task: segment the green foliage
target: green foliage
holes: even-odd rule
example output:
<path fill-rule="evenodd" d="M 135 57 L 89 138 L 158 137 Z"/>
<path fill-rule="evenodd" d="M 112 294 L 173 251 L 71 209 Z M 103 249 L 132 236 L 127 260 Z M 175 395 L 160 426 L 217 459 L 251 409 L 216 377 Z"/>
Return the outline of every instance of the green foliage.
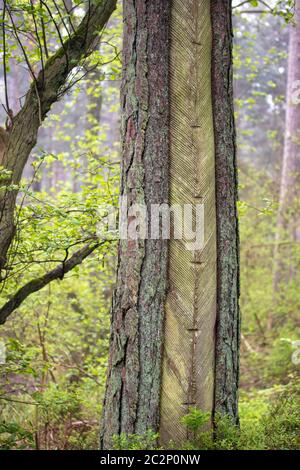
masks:
<path fill-rule="evenodd" d="M 114 436 L 114 443 L 113 448 L 116 450 L 152 450 L 157 449 L 157 441 L 159 436 L 155 433 L 150 430 L 143 435 L 138 435 L 134 434 L 130 435 L 121 434 L 120 436 Z"/>
<path fill-rule="evenodd" d="M 210 413 L 205 413 L 195 407 L 194 407 L 189 410 L 189 412 L 187 415 L 183 417 L 182 421 L 185 426 L 192 431 L 199 431 L 205 424 L 209 423 L 210 419 L 211 418 Z"/>
<path fill-rule="evenodd" d="M 278 398 L 271 406 L 264 422 L 265 428 L 265 441 L 267 449 L 276 450 L 299 450 L 300 446 L 300 381 L 298 380 L 288 385 L 281 393 Z"/>
<path fill-rule="evenodd" d="M 266 2 L 259 0 L 247 0 L 249 1 L 242 2 L 234 8 L 241 7 L 250 6 L 250 8 L 254 7 L 255 8 L 260 7 L 257 12 L 262 14 L 262 16 L 271 15 L 278 16 L 283 19 L 287 24 L 293 20 L 295 7 L 295 0 L 278 0 L 275 2 L 271 2 L 271 5 L 269 4 L 270 2 Z M 238 14 L 241 11 L 247 11 L 247 9 L 238 10 Z"/>
<path fill-rule="evenodd" d="M 181 449 L 188 450 L 291 450 L 299 449 L 300 423 L 300 403 L 299 380 L 295 379 L 288 385 L 284 387 L 274 387 L 266 391 L 247 394 L 243 394 L 240 404 L 240 426 L 234 425 L 230 417 L 218 415 L 215 419 L 215 426 L 212 430 L 210 413 L 205 412 L 193 407 L 182 420 L 192 438 L 183 445 Z M 150 431 L 143 435 L 123 435 L 115 437 L 114 449 L 121 450 L 144 450 L 157 449 L 158 435 Z M 171 442 L 167 448 L 171 449 L 177 447 Z"/>
<path fill-rule="evenodd" d="M 194 435 L 194 439 L 186 443 L 184 449 L 211 450 L 290 450 L 299 449 L 300 423 L 300 403 L 299 380 L 295 380 L 283 389 L 273 388 L 263 395 L 258 392 L 253 396 L 242 399 L 240 405 L 240 427 L 235 425 L 228 416 L 217 416 L 215 422 L 215 429 L 204 430 L 202 426 L 210 424 L 210 416 L 200 410 L 193 410 L 184 418 L 184 422 Z"/>
<path fill-rule="evenodd" d="M 25 429 L 16 422 L 10 422 L 6 424 L 5 422 L 0 422 L 0 449 L 5 450 L 9 450 L 18 448 L 19 450 L 26 449 L 27 445 L 31 447 L 34 446 L 34 438 L 33 434 Z"/>

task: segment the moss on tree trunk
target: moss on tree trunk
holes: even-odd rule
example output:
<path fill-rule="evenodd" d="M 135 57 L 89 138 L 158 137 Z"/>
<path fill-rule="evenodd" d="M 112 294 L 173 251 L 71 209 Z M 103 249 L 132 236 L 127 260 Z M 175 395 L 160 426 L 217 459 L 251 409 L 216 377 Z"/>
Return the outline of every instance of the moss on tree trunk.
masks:
<path fill-rule="evenodd" d="M 111 446 L 113 434 L 143 433 L 148 429 L 157 429 L 159 420 L 160 385 L 164 306 L 167 281 L 167 240 L 136 240 L 122 240 L 119 245 L 117 285 L 113 301 L 111 334 L 107 386 L 104 408 L 101 438 L 101 446 L 107 448 Z M 168 203 L 169 100 L 168 58 L 169 54 L 169 24 L 170 2 L 162 0 L 125 0 L 124 8 L 123 79 L 121 93 L 122 125 L 121 129 L 122 145 L 122 170 L 121 195 L 127 196 L 129 207 L 136 203 L 143 204 L 150 208 L 151 204 Z"/>

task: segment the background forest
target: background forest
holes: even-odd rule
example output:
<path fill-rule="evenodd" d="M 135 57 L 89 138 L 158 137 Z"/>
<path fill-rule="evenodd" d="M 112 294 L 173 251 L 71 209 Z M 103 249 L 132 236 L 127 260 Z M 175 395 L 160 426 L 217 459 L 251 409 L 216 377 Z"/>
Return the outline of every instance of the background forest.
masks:
<path fill-rule="evenodd" d="M 234 29 L 235 103 L 238 143 L 241 255 L 241 306 L 242 316 L 240 402 L 241 435 L 232 427 L 219 437 L 218 448 L 299 449 L 299 378 L 300 350 L 299 319 L 300 301 L 299 238 L 285 231 L 277 244 L 280 185 L 284 147 L 289 31 L 293 9 L 292 2 L 267 2 L 273 10 L 260 1 L 234 8 Z M 6 359 L 0 367 L 0 448 L 6 449 L 98 449 L 99 424 L 104 390 L 108 349 L 109 315 L 116 261 L 116 241 L 106 239 L 93 253 L 60 280 L 56 280 L 26 299 L 1 328 L 0 339 L 6 350 Z M 2 273 L 0 288 L 1 306 L 20 287 L 67 260 L 69 255 L 89 241 L 102 215 L 98 204 L 112 203 L 117 205 L 120 155 L 119 128 L 119 93 L 121 70 L 122 11 L 120 3 L 101 38 L 100 47 L 72 74 L 70 88 L 52 108 L 39 133 L 37 144 L 26 167 L 19 194 L 17 212 L 17 235 L 9 252 L 9 269 Z M 12 13 L 17 30 L 7 28 L 0 42 L 6 56 L 1 56 L 0 85 L 1 101 L 17 113 L 22 105 L 31 78 L 26 60 L 16 37 L 20 37 L 33 71 L 40 66 L 41 57 L 33 28 L 32 11 L 39 8 L 38 2 L 23 2 L 14 0 Z M 68 33 L 84 14 L 84 1 L 47 1 L 50 11 L 36 12 L 44 19 L 49 50 L 55 51 Z M 142 445 L 138 437 L 115 443 L 120 448 L 154 446 L 154 436 L 149 435 Z M 193 409 L 186 419 L 189 426 L 198 432 L 206 416 Z M 197 433 L 196 440 L 186 445 L 202 448 L 211 446 L 207 433 Z M 6 111 L 0 107 L 0 122 L 5 123 Z M 299 185 L 291 187 L 300 202 Z M 289 214 L 290 220 L 297 212 L 294 206 Z"/>

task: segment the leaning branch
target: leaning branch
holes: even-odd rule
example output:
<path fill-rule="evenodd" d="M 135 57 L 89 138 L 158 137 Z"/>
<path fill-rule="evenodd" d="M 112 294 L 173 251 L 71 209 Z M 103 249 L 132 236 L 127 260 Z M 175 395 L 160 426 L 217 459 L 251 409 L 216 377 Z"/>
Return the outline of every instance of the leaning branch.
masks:
<path fill-rule="evenodd" d="M 53 104 L 68 90 L 68 78 L 72 70 L 80 65 L 83 59 L 88 57 L 99 41 L 99 34 L 104 28 L 116 6 L 117 0 L 95 0 L 89 3 L 89 9 L 72 36 L 68 38 L 57 52 L 46 61 L 42 70 L 35 76 L 26 96 L 25 102 L 22 108 L 14 118 L 7 148 L 4 155 L 3 165 L 8 171 L 9 177 L 2 183 L 7 187 L 19 185 L 25 166 L 30 154 L 36 143 L 39 128 Z M 8 250 L 15 234 L 14 213 L 18 190 L 8 191 L 0 191 L 0 269 L 5 266 Z"/>
<path fill-rule="evenodd" d="M 44 275 L 27 283 L 16 292 L 9 301 L 6 302 L 0 309 L 0 324 L 4 324 L 11 313 L 18 308 L 25 299 L 31 294 L 40 290 L 54 280 L 63 279 L 64 275 L 66 274 L 78 265 L 102 244 L 98 242 L 99 243 L 88 244 L 76 252 L 67 260 L 61 263 L 52 270 L 48 272 Z"/>

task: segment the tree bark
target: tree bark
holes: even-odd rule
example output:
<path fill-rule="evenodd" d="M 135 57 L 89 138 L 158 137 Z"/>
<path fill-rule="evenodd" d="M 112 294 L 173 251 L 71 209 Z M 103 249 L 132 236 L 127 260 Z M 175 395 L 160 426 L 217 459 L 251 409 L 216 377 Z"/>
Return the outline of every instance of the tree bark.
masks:
<path fill-rule="evenodd" d="M 215 394 L 214 413 L 228 414 L 238 423 L 238 391 L 239 369 L 240 322 L 239 299 L 240 292 L 239 281 L 239 240 L 238 219 L 236 202 L 238 197 L 237 190 L 236 141 L 233 102 L 232 29 L 232 11 L 231 0 L 211 0 L 211 11 L 213 38 L 212 57 L 212 90 L 214 125 L 216 177 L 217 236 L 217 314 L 215 364 Z"/>
<path fill-rule="evenodd" d="M 173 0 L 171 15 L 170 74 L 170 169 L 169 173 L 170 185 L 170 204 L 179 203 L 181 207 L 190 203 L 195 213 L 196 206 L 200 204 L 204 205 L 204 239 L 203 248 L 189 251 L 186 246 L 187 238 L 170 241 L 169 269 L 168 273 L 169 289 L 165 306 L 165 328 L 161 407 L 160 434 L 161 442 L 167 445 L 170 439 L 179 445 L 191 436 L 182 420 L 192 406 L 208 412 L 212 412 L 214 397 L 214 369 L 216 306 L 216 244 L 215 167 L 213 116 L 211 84 L 212 54 L 212 35 L 210 2 L 205 0 Z"/>
<path fill-rule="evenodd" d="M 274 259 L 275 259 L 274 270 L 274 293 L 279 291 L 281 281 L 287 279 L 283 272 L 292 269 L 292 251 L 285 252 L 288 259 L 289 266 L 285 266 L 281 259 L 284 255 L 280 250 L 280 241 L 285 240 L 292 242 L 300 242 L 300 228 L 299 224 L 300 210 L 299 190 L 300 176 L 300 102 L 299 94 L 300 84 L 300 1 L 296 0 L 295 5 L 295 24 L 290 24 L 289 39 L 288 66 L 287 88 L 286 95 L 286 110 L 285 133 L 284 148 L 280 188 L 280 194 L 276 238 L 277 242 Z M 272 325 L 272 319 L 270 316 L 269 321 L 269 330 Z"/>
<path fill-rule="evenodd" d="M 181 419 L 192 405 L 206 411 L 227 413 L 237 421 L 238 354 L 239 336 L 238 280 L 239 276 L 238 233 L 236 206 L 237 191 L 232 83 L 232 55 L 231 0 L 152 0 L 129 0 L 124 3 L 124 62 L 122 96 L 122 133 L 123 145 L 121 194 L 128 196 L 130 206 L 134 203 L 158 203 L 204 205 L 204 247 L 193 251 L 186 249 L 187 239 L 177 240 L 121 240 L 119 247 L 119 260 L 116 291 L 113 301 L 109 364 L 101 436 L 101 448 L 111 448 L 114 435 L 144 433 L 149 429 L 160 432 L 160 443 L 167 445 L 171 440 L 180 445 L 190 436 Z"/>

